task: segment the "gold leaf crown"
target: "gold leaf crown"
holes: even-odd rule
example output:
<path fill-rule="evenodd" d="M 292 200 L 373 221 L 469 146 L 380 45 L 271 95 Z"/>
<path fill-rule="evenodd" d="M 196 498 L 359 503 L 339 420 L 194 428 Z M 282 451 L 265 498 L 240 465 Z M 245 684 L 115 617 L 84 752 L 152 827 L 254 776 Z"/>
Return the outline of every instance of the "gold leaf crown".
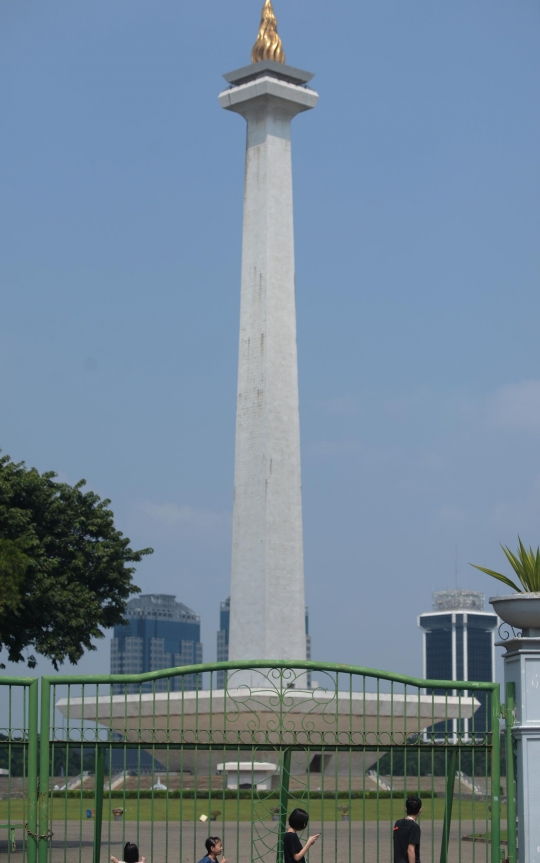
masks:
<path fill-rule="evenodd" d="M 251 58 L 253 63 L 259 62 L 263 60 L 273 60 L 281 63 L 285 63 L 285 56 L 281 40 L 277 32 L 277 21 L 272 4 L 272 0 L 265 0 L 263 8 L 261 21 L 257 39 L 253 48 Z"/>

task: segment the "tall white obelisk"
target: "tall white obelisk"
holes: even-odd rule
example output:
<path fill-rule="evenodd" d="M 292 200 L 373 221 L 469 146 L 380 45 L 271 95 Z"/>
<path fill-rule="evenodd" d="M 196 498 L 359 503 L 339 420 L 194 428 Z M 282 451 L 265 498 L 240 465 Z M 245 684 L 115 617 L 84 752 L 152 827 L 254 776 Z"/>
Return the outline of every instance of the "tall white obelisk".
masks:
<path fill-rule="evenodd" d="M 271 0 L 266 0 L 251 65 L 224 76 L 231 86 L 218 97 L 223 108 L 240 114 L 247 120 L 247 133 L 236 436 L 229 660 L 275 659 L 306 660 L 306 648 L 296 321 L 291 149 L 291 121 L 297 114 L 315 107 L 319 96 L 305 86 L 313 75 L 286 65 Z M 253 674 L 234 673 L 234 685 L 251 682 Z"/>

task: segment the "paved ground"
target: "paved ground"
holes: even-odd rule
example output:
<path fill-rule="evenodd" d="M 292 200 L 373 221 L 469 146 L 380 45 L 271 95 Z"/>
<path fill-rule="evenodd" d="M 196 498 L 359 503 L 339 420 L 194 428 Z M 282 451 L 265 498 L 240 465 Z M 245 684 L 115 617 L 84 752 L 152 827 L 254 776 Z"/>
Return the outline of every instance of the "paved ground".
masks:
<path fill-rule="evenodd" d="M 220 835 L 224 839 L 225 854 L 229 863 L 275 863 L 275 823 L 265 822 L 254 827 L 248 822 L 229 822 L 224 825 L 218 823 L 197 823 L 196 836 L 192 821 L 167 825 L 163 822 L 142 822 L 110 823 L 103 824 L 101 863 L 107 863 L 110 853 L 121 860 L 124 840 L 136 841 L 148 863 L 196 863 L 204 854 L 204 840 L 209 834 Z M 381 824 L 378 830 L 376 822 L 341 822 L 336 826 L 334 822 L 312 825 L 312 832 L 322 831 L 322 837 L 310 852 L 309 863 L 391 863 L 390 824 Z M 49 863 L 86 863 L 92 859 L 93 837 L 93 821 L 81 824 L 68 821 L 66 835 L 64 822 L 53 823 L 54 836 L 49 853 Z M 449 863 L 489 863 L 490 845 L 460 841 L 456 824 L 452 830 L 449 852 Z M 439 863 L 442 822 L 435 822 L 433 835 L 430 822 L 422 824 L 422 863 Z M 25 854 L 21 853 L 19 841 L 19 852 L 9 855 L 14 863 L 24 863 Z M 461 835 L 470 834 L 473 829 L 471 821 L 461 824 Z M 3 841 L 0 845 L 1 860 L 6 860 L 7 843 Z M 477 823 L 476 832 L 483 829 Z"/>

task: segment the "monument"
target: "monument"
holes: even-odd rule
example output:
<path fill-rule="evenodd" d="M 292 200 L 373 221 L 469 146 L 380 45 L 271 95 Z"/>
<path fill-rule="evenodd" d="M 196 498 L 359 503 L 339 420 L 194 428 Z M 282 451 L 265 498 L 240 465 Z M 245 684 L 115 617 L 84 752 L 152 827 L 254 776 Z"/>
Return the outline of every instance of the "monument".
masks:
<path fill-rule="evenodd" d="M 321 673 L 323 684 L 313 689 L 307 686 L 307 674 L 294 663 L 306 661 L 306 648 L 295 301 L 291 150 L 291 119 L 316 106 L 318 95 L 306 86 L 313 75 L 286 64 L 271 0 L 265 0 L 261 25 L 252 56 L 252 64 L 224 76 L 230 86 L 218 96 L 223 108 L 240 114 L 247 120 L 247 143 L 241 297 L 229 660 L 253 662 L 256 668 L 230 670 L 218 689 L 188 691 L 180 684 L 136 693 L 88 692 L 59 699 L 55 705 L 69 723 L 95 722 L 116 733 L 124 743 L 175 744 L 166 754 L 171 770 L 206 769 L 209 776 L 218 770 L 237 775 L 250 769 L 266 777 L 278 763 L 283 744 L 312 747 L 317 740 L 322 747 L 343 734 L 356 734 L 359 741 L 379 740 L 379 734 L 407 737 L 421 734 L 437 722 L 471 717 L 481 704 L 472 697 L 384 691 L 373 681 L 375 689 L 354 691 L 345 665 L 337 673 Z M 247 760 L 226 761 L 222 751 L 194 752 L 194 740 L 204 744 L 218 736 L 220 743 L 249 742 Z M 354 756 L 354 770 L 358 776 L 385 751 L 383 746 L 375 755 L 358 751 Z M 286 667 L 266 675 L 265 661 L 286 660 Z M 299 762 L 287 769 L 296 774 L 307 773 L 308 764 Z M 176 670 L 155 673 L 155 681 L 178 676 Z M 342 769 L 336 752 L 335 776 Z M 119 676 L 109 684 L 125 686 Z M 341 672 L 348 685 L 339 689 Z"/>
<path fill-rule="evenodd" d="M 313 74 L 287 66 L 271 0 L 266 0 L 251 65 L 224 75 L 230 87 L 218 96 L 222 108 L 240 114 L 247 122 L 247 128 L 236 433 L 229 657 L 230 661 L 261 659 L 306 660 L 305 613 L 296 324 L 291 145 L 291 121 L 296 115 L 316 107 L 318 94 L 306 86 Z"/>

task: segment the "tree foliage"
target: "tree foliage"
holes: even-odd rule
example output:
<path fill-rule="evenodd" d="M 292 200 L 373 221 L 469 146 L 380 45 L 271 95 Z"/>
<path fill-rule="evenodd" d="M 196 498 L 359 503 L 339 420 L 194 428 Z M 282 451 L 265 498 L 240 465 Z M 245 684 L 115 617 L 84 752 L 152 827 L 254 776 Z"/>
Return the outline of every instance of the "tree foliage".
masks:
<path fill-rule="evenodd" d="M 30 560 L 21 549 L 19 542 L 6 539 L 0 539 L 0 614 L 4 611 L 17 612 L 21 602 L 21 590 L 25 574 Z"/>
<path fill-rule="evenodd" d="M 85 479 L 73 486 L 56 481 L 54 472 L 43 473 L 3 456 L 0 460 L 0 649 L 7 649 L 10 661 L 25 661 L 24 651 L 31 647 L 52 661 L 55 668 L 66 659 L 75 664 L 86 650 L 96 650 L 93 639 L 103 638 L 102 629 L 122 622 L 127 600 L 134 593 L 140 592 L 131 579 L 135 570 L 127 564 L 138 562 L 153 549 L 131 550 L 130 540 L 115 528 L 109 500 L 101 500 L 94 492 L 84 492 Z M 35 656 L 26 656 L 29 667 L 36 666 Z"/>

